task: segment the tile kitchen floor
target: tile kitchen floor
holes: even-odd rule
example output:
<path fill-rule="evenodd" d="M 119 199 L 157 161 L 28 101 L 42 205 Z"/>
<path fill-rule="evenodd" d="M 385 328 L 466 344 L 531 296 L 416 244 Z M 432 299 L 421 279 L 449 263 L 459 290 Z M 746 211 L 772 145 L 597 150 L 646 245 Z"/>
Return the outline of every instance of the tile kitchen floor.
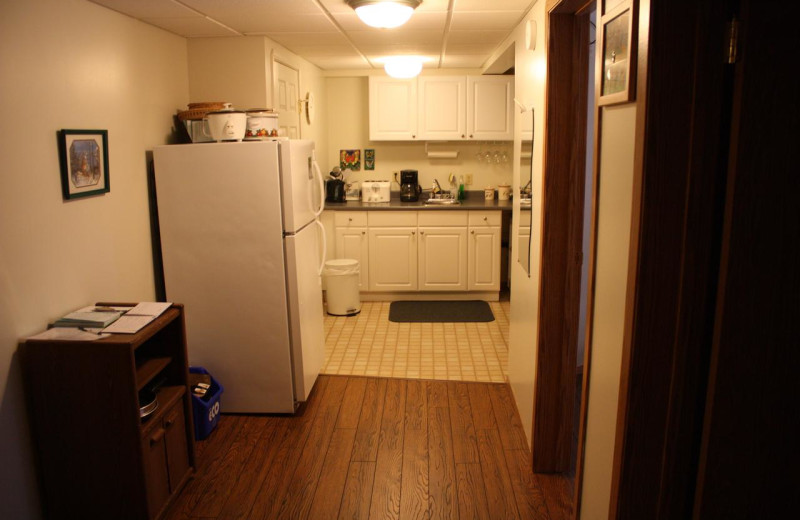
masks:
<path fill-rule="evenodd" d="M 340 317 L 325 315 L 326 357 L 322 373 L 332 375 L 352 375 L 420 379 L 431 379 L 484 382 L 505 382 L 508 359 L 508 338 L 510 307 L 510 301 L 490 302 L 495 321 L 483 323 L 395 323 L 388 320 L 390 302 L 363 302 L 361 313 L 352 317 Z"/>

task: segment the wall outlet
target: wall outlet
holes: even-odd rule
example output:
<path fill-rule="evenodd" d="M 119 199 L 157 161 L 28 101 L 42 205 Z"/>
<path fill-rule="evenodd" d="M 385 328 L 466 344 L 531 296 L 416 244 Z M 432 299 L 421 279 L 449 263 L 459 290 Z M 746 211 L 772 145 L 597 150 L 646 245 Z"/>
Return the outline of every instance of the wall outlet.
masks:
<path fill-rule="evenodd" d="M 467 185 L 471 185 L 473 182 L 473 175 L 471 174 L 466 174 L 465 177 L 465 184 Z"/>

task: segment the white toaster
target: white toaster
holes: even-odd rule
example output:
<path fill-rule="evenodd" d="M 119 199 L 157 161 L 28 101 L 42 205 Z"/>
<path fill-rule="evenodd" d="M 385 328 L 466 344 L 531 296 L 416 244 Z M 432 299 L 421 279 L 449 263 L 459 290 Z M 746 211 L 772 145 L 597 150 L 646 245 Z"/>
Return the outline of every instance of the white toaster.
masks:
<path fill-rule="evenodd" d="M 362 181 L 361 188 L 362 202 L 390 202 L 390 181 L 373 181 L 368 180 Z"/>

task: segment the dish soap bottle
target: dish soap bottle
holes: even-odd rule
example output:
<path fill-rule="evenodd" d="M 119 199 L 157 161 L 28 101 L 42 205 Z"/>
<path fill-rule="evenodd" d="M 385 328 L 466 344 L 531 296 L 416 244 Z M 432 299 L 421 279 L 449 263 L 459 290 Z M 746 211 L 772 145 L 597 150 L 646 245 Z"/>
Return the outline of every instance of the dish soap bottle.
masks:
<path fill-rule="evenodd" d="M 458 195 L 457 196 L 459 201 L 463 201 L 465 198 L 464 182 L 463 175 L 459 177 Z"/>

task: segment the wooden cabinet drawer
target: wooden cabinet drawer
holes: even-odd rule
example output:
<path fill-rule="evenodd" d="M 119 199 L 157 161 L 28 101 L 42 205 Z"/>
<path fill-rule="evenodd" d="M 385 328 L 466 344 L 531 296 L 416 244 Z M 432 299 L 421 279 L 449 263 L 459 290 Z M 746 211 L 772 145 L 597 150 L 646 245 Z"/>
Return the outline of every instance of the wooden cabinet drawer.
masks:
<path fill-rule="evenodd" d="M 417 227 L 417 211 L 370 211 L 368 214 L 368 225 L 371 227 Z"/>
<path fill-rule="evenodd" d="M 467 226 L 468 220 L 468 211 L 440 210 L 423 211 L 418 212 L 418 224 L 420 227 L 427 226 L 435 227 L 448 226 Z"/>
<path fill-rule="evenodd" d="M 334 214 L 334 223 L 336 227 L 363 227 L 367 226 L 367 212 L 363 211 L 354 212 L 348 211 L 336 211 Z"/>
<path fill-rule="evenodd" d="M 469 211 L 469 227 L 490 226 L 501 226 L 501 211 Z"/>

